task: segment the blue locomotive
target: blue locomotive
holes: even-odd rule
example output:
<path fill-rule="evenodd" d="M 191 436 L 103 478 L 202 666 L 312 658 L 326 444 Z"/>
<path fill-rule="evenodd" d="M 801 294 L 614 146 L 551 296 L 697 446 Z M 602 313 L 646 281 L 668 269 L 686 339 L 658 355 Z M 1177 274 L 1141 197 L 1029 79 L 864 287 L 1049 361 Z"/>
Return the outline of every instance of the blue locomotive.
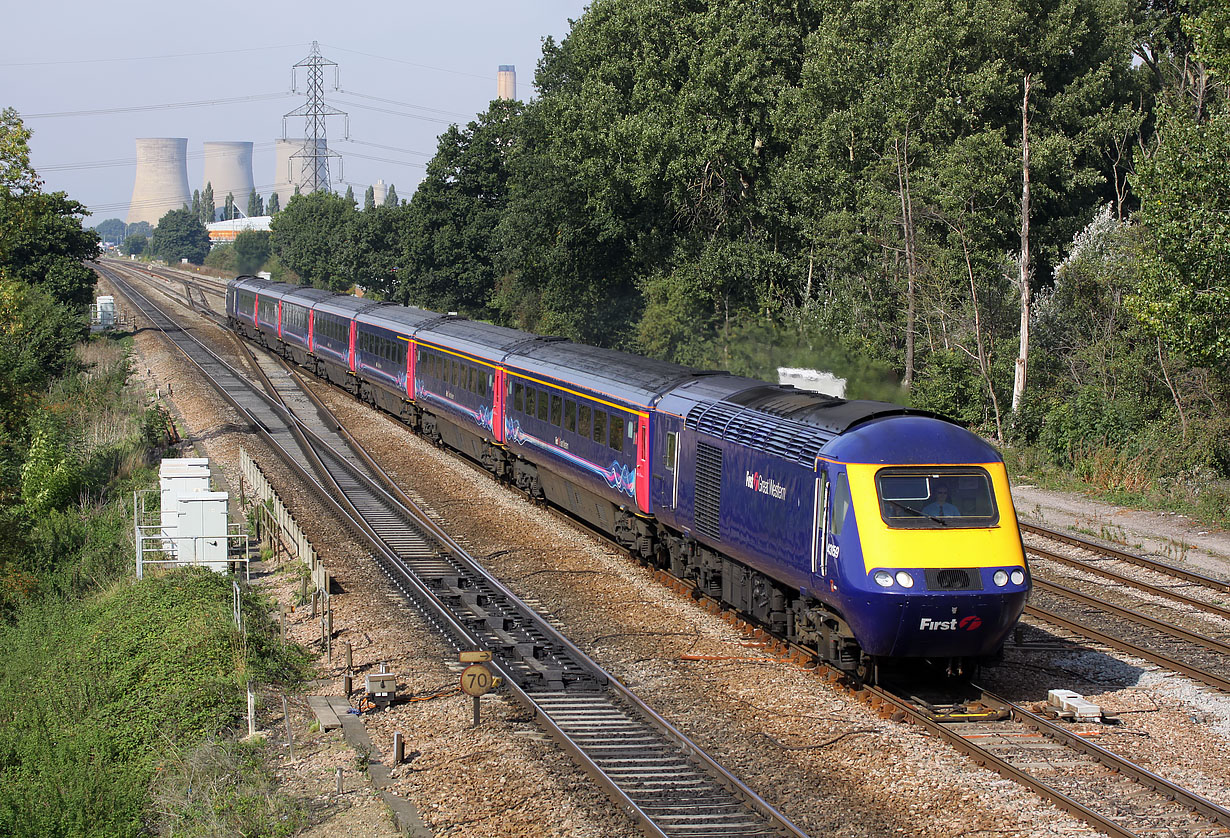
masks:
<path fill-rule="evenodd" d="M 997 654 L 1023 610 L 1030 579 L 1003 460 L 983 439 L 940 417 L 888 403 L 840 399 L 723 373 L 714 373 L 418 309 L 242 277 L 228 283 L 227 314 L 232 328 L 397 417 L 424 435 L 465 454 L 535 497 L 543 498 L 612 536 L 635 554 L 671 572 L 857 676 L 873 680 L 880 662 L 926 658 L 958 674 Z"/>

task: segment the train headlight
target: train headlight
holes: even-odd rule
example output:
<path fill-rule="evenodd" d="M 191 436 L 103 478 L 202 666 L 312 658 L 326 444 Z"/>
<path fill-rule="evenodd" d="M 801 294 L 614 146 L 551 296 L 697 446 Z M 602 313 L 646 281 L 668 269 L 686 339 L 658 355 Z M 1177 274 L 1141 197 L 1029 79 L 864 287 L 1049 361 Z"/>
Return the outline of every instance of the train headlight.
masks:
<path fill-rule="evenodd" d="M 1014 585 L 1022 585 L 1025 580 L 1025 575 L 1023 571 L 1019 570 L 1012 571 L 1010 576 L 1011 580 Z"/>
<path fill-rule="evenodd" d="M 998 570 L 994 573 L 993 578 L 994 584 L 998 587 L 1003 587 L 1009 582 L 1009 576 L 1007 572 L 1003 570 Z"/>
<path fill-rule="evenodd" d="M 907 571 L 898 571 L 895 576 L 896 581 L 902 588 L 912 588 L 914 585 L 914 579 Z"/>
<path fill-rule="evenodd" d="M 893 575 L 886 571 L 877 571 L 874 575 L 875 582 L 882 587 L 887 588 L 893 586 Z"/>

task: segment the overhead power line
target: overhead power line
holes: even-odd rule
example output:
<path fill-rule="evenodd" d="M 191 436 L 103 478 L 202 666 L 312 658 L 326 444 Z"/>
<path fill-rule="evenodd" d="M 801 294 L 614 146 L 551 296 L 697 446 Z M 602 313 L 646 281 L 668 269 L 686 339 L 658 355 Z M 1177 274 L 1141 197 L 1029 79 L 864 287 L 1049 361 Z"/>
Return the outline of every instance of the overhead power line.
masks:
<path fill-rule="evenodd" d="M 41 66 L 72 65 L 99 63 L 111 63 L 174 59 L 215 55 L 221 55 L 251 52 L 264 52 L 275 49 L 283 49 L 300 46 L 302 44 L 288 44 L 286 45 L 266 46 L 225 50 L 182 53 L 148 56 L 132 56 L 86 59 L 60 59 L 16 62 L 0 62 L 0 67 L 18 67 Z"/>
<path fill-rule="evenodd" d="M 159 104 L 85 110 L 26 114 L 21 115 L 23 120 L 47 118 L 90 116 L 197 107 L 202 107 L 277 99 L 291 97 L 289 91 L 269 94 L 261 94 L 231 98 Z"/>

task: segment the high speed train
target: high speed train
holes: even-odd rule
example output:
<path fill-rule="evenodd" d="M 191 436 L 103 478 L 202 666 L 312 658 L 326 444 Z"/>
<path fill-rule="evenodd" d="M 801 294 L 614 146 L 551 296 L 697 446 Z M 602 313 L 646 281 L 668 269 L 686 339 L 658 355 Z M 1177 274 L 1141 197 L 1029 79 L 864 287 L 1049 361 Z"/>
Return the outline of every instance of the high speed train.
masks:
<path fill-rule="evenodd" d="M 392 415 L 422 434 L 479 462 L 492 473 L 575 515 L 651 562 L 860 678 L 874 679 L 881 664 L 900 659 L 925 659 L 962 674 L 997 655 L 1021 613 L 1031 584 L 1004 463 L 995 448 L 968 430 L 933 414 L 884 402 L 841 399 L 721 372 L 710 372 L 435 312 L 246 277 L 229 282 L 226 311 L 231 328 Z"/>

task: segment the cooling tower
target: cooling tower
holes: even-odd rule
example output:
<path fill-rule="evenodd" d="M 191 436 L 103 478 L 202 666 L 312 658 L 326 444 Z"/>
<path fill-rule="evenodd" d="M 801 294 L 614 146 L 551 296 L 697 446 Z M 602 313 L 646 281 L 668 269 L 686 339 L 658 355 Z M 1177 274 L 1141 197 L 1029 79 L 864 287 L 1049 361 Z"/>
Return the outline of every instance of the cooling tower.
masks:
<path fill-rule="evenodd" d="M 180 209 L 191 202 L 186 166 L 187 138 L 136 138 L 137 161 L 133 192 L 127 224 L 143 221 L 155 225 L 168 211 Z"/>
<path fill-rule="evenodd" d="M 304 153 L 308 148 L 308 142 L 303 139 L 277 139 L 276 144 L 274 186 L 273 191 L 278 193 L 280 206 L 284 208 L 294 194 L 296 185 L 301 187 L 305 192 L 309 190 L 305 185 L 309 179 L 302 174 L 304 159 L 301 155 L 292 159 L 292 155 Z M 327 143 L 321 140 L 319 147 L 321 155 L 327 153 Z"/>
<path fill-rule="evenodd" d="M 517 100 L 516 85 L 516 76 L 515 65 L 499 65 L 497 79 L 497 84 L 498 98 L 502 100 Z"/>
<path fill-rule="evenodd" d="M 227 195 L 233 195 L 235 205 L 241 213 L 246 215 L 250 196 L 254 189 L 252 162 L 253 143 L 241 141 L 230 142 L 222 141 L 204 142 L 204 159 L 201 189 L 207 184 L 212 185 L 215 208 L 218 212 L 224 208 Z"/>

